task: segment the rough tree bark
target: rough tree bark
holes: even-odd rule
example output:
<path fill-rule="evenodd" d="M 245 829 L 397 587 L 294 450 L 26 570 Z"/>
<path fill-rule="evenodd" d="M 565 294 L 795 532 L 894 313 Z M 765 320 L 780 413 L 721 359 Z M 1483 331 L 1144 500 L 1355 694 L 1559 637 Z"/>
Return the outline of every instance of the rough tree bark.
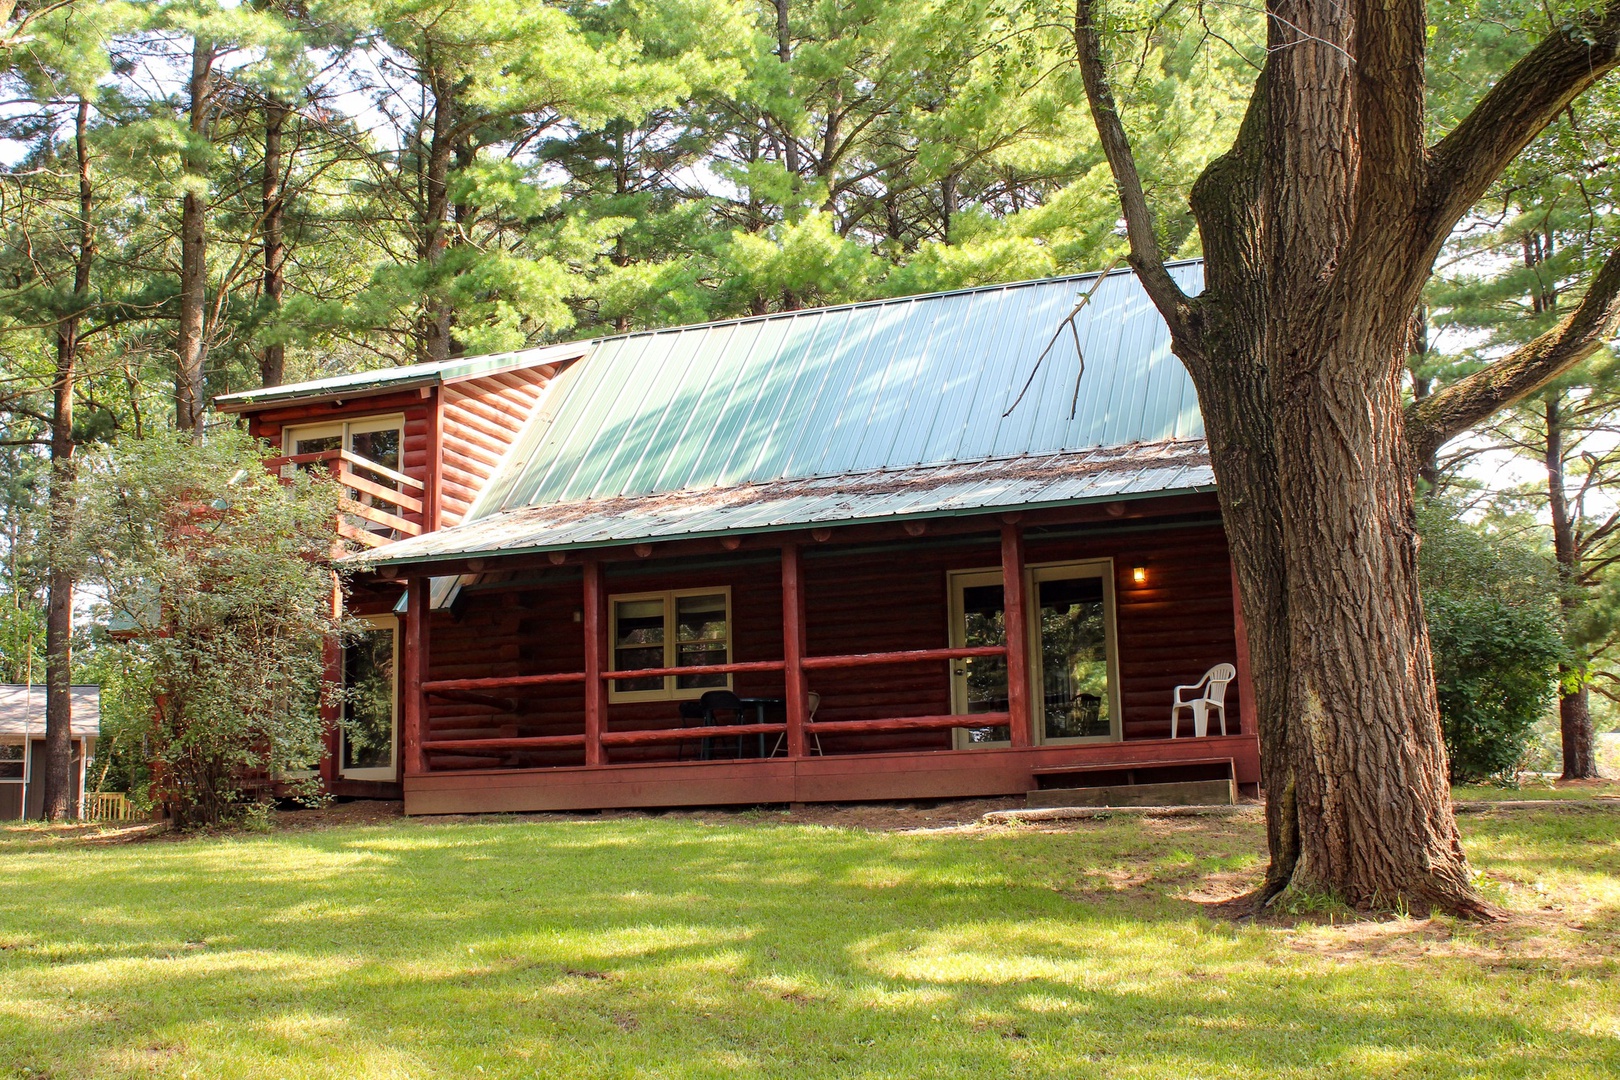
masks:
<path fill-rule="evenodd" d="M 205 324 L 206 292 L 206 206 L 207 165 L 204 151 L 211 118 L 214 90 L 213 66 L 217 55 L 213 44 L 197 37 L 192 44 L 192 67 L 188 83 L 189 105 L 189 140 L 184 155 L 185 179 L 181 223 L 181 262 L 176 383 L 176 427 L 200 436 L 202 432 L 206 405 L 203 374 L 206 357 Z"/>
<path fill-rule="evenodd" d="M 283 102 L 271 96 L 265 103 L 265 136 L 262 175 L 263 261 L 262 291 L 264 301 L 271 310 L 280 310 L 284 296 L 286 249 L 284 234 L 286 200 L 282 185 L 282 138 L 289 111 Z M 285 346 L 278 343 L 264 346 L 259 358 L 261 385 L 267 387 L 279 385 L 285 381 Z"/>
<path fill-rule="evenodd" d="M 71 735 L 72 617 L 75 577 L 60 548 L 73 529 L 73 486 L 75 478 L 73 408 L 82 315 L 89 296 L 94 248 L 93 197 L 87 140 L 89 103 L 81 99 L 75 112 L 74 141 L 77 172 L 79 233 L 74 266 L 74 287 L 66 314 L 57 323 L 50 448 L 51 466 L 48 508 L 51 535 L 46 632 L 46 680 L 47 686 L 44 791 L 43 798 L 45 818 L 60 823 L 73 813 Z"/>
<path fill-rule="evenodd" d="M 1329 892 L 1360 908 L 1407 906 L 1484 916 L 1488 910 L 1472 887 L 1453 816 L 1426 629 L 1418 587 L 1412 476 L 1423 444 L 1443 440 L 1562 371 L 1614 315 L 1615 295 L 1594 284 L 1584 322 L 1564 325 L 1490 369 L 1500 376 L 1433 394 L 1409 417 L 1400 396 L 1412 314 L 1436 255 L 1455 224 L 1514 156 L 1567 104 L 1620 61 L 1620 0 L 1549 35 L 1508 72 L 1453 131 L 1432 148 L 1424 145 L 1425 10 L 1421 0 L 1354 0 L 1340 5 L 1274 0 L 1268 4 L 1268 53 L 1234 146 L 1201 175 L 1189 200 L 1205 249 L 1205 289 L 1189 298 L 1170 277 L 1109 81 L 1097 0 L 1076 0 L 1073 38 L 1090 106 L 1124 211 L 1132 267 L 1170 328 L 1172 343 L 1197 388 L 1249 630 L 1272 861 L 1261 898 L 1290 889 Z"/>

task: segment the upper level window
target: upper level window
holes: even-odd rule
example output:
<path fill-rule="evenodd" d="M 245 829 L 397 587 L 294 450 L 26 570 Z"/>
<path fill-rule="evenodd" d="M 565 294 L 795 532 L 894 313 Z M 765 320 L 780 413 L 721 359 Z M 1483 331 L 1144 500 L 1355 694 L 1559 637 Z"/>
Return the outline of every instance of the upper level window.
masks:
<path fill-rule="evenodd" d="M 616 671 L 720 665 L 730 663 L 730 589 L 725 587 L 610 596 L 611 669 Z M 612 701 L 664 700 L 698 698 L 707 690 L 732 686 L 729 674 L 677 674 L 611 681 L 610 697 Z"/>
<path fill-rule="evenodd" d="M 348 516 L 348 523 L 355 528 L 390 539 L 397 538 L 398 532 L 389 523 L 404 512 L 389 493 L 401 490 L 400 480 L 387 473 L 401 473 L 404 417 L 395 415 L 332 422 L 324 424 L 289 427 L 283 432 L 283 454 L 298 457 L 342 450 L 379 466 L 382 471 L 368 469 L 360 462 L 327 462 L 330 471 L 349 485 L 348 497 L 363 508 Z M 322 462 L 306 461 L 284 465 L 284 469 L 311 469 Z"/>
<path fill-rule="evenodd" d="M 385 416 L 288 428 L 284 430 L 284 454 L 291 456 L 321 453 L 333 450 L 344 449 L 394 471 L 401 471 L 403 440 L 403 416 Z"/>

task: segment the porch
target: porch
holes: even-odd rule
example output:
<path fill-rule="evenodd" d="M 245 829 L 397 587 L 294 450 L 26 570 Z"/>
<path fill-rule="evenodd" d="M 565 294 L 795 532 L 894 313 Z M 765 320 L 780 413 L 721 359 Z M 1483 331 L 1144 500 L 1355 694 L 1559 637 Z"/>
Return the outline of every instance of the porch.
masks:
<path fill-rule="evenodd" d="M 1127 517 L 1102 507 L 612 548 L 435 567 L 465 571 L 462 592 L 450 609 L 430 613 L 430 578 L 410 578 L 401 633 L 401 746 L 406 810 L 414 814 L 966 797 L 1023 794 L 1064 769 L 1147 769 L 1166 779 L 1224 761 L 1240 788 L 1258 784 L 1258 752 L 1233 579 L 1213 500 L 1200 497 L 1140 506 Z M 1223 661 L 1240 667 L 1223 736 L 1168 738 L 1171 689 Z M 771 704 L 749 723 L 710 724 L 681 718 L 680 704 L 716 687 Z M 652 644 L 622 627 L 657 596 L 668 606 L 668 633 Z M 1096 643 L 1054 655 L 1051 626 L 1089 614 Z M 677 614 L 681 597 L 707 602 L 724 595 L 724 618 Z M 710 760 L 693 760 L 704 744 L 729 748 Z M 634 663 L 663 649 L 669 663 Z M 990 589 L 990 607 L 968 599 Z"/>

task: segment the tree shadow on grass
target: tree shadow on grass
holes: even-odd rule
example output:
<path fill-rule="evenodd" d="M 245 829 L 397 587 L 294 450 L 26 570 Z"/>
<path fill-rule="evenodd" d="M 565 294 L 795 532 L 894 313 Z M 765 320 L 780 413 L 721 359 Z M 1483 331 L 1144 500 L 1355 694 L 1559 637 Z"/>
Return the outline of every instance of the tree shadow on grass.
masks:
<path fill-rule="evenodd" d="M 0 955 L 0 1073 L 48 1065 L 57 1075 L 380 1076 L 414 1075 L 723 1076 L 1175 1076 L 1404 1075 L 1430 1077 L 1612 1074 L 1620 1069 L 1620 1046 L 1596 1022 L 1611 994 L 1585 975 L 1479 963 L 1468 956 L 1336 955 L 1297 946 L 1291 930 L 1212 922 L 1185 894 L 1209 875 L 1242 874 L 1255 852 L 1197 844 L 1195 834 L 1128 825 L 1062 834 L 885 835 L 799 827 L 712 827 L 687 822 L 616 821 L 340 831 L 0 860 L 22 890 L 0 899 L 0 923 L 16 941 Z"/>

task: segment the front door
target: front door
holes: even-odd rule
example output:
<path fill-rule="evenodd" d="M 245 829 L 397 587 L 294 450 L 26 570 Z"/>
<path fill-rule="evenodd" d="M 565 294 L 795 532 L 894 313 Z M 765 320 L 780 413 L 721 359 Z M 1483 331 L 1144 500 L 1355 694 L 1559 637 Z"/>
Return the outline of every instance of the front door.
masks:
<path fill-rule="evenodd" d="M 398 627 L 393 618 L 373 618 L 344 648 L 344 686 L 343 721 L 340 731 L 340 776 L 346 779 L 393 781 L 396 777 L 395 765 L 398 739 L 397 696 Z"/>
<path fill-rule="evenodd" d="M 1111 563 L 1102 561 L 1035 566 L 1026 569 L 1027 625 L 1022 628 L 1029 645 L 1033 741 L 1038 744 L 1113 740 L 1119 738 L 1118 712 L 1112 626 Z M 950 575 L 951 646 L 956 647 L 1002 646 L 1007 644 L 1001 571 L 997 570 L 955 572 Z M 953 712 L 963 715 L 1008 711 L 1007 668 L 1004 657 L 963 658 L 951 664 Z M 955 729 L 954 746 L 1010 744 L 1007 726 Z"/>
<path fill-rule="evenodd" d="M 950 574 L 951 646 L 957 648 L 1005 646 L 1006 637 L 1002 580 L 999 570 Z M 967 715 L 1008 711 L 1007 663 L 1004 656 L 962 658 L 952 662 L 953 713 Z M 1009 744 L 1009 731 L 1005 725 L 953 729 L 955 746 Z"/>

